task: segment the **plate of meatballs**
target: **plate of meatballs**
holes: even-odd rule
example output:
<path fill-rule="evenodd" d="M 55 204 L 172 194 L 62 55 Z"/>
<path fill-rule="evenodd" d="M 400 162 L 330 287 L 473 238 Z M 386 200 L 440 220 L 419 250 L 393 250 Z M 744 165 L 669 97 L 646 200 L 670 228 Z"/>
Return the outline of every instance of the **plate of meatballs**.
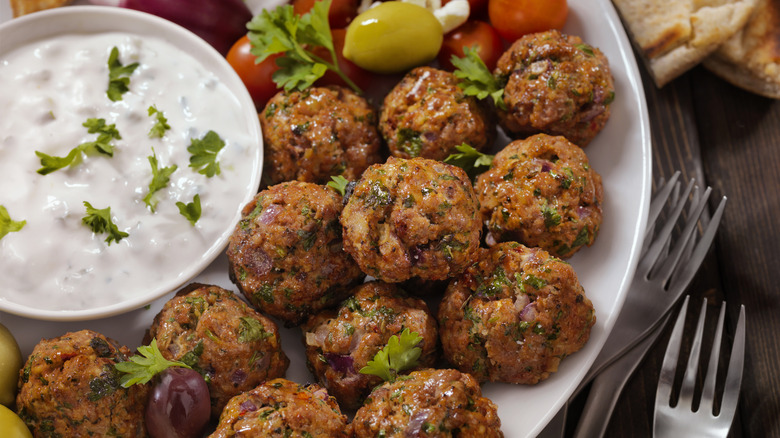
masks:
<path fill-rule="evenodd" d="M 392 437 L 521 437 L 537 435 L 572 393 L 599 352 L 618 315 L 635 268 L 645 228 L 650 189 L 650 137 L 645 98 L 631 46 L 610 1 L 569 0 L 569 18 L 563 30 L 530 34 L 517 41 L 500 57 L 494 74 L 503 78 L 503 106 L 465 94 L 455 75 L 430 65 L 406 72 L 380 99 L 367 99 L 344 87 L 330 86 L 278 93 L 259 114 L 264 140 L 263 182 L 257 195 L 245 205 L 224 253 L 189 284 L 141 309 L 109 318 L 87 321 L 35 321 L 2 313 L 0 320 L 18 339 L 24 359 L 15 410 L 36 436 L 114 435 L 145 436 L 154 420 L 143 400 L 157 400 L 154 382 L 127 386 L 114 364 L 129 362 L 139 346 L 155 361 L 182 363 L 203 377 L 208 403 L 195 414 L 195 405 L 176 408 L 201 418 L 206 436 Z M 366 372 L 383 356 L 409 364 L 390 379 Z M 459 167 L 447 158 L 455 154 L 480 156 L 481 164 Z"/>

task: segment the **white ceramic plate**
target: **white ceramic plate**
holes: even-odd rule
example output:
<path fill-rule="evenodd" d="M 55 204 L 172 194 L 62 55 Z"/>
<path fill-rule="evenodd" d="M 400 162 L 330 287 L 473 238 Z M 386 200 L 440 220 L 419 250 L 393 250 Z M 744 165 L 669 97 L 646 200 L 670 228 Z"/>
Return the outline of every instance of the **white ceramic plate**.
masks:
<path fill-rule="evenodd" d="M 581 36 L 587 42 L 601 49 L 609 59 L 617 90 L 611 118 L 606 127 L 586 149 L 592 165 L 603 177 L 605 191 L 604 220 L 598 239 L 593 246 L 582 250 L 570 260 L 596 310 L 597 322 L 584 349 L 564 360 L 558 372 L 549 379 L 535 386 L 522 386 L 503 384 L 484 384 L 484 393 L 498 404 L 503 433 L 508 437 L 530 437 L 538 434 L 574 390 L 599 352 L 617 317 L 635 269 L 646 220 L 650 194 L 651 162 L 650 132 L 646 104 L 638 69 L 627 36 L 611 3 L 607 0 L 569 0 L 570 13 L 564 32 Z M 138 310 L 107 319 L 64 323 L 35 321 L 7 314 L 0 314 L 0 322 L 8 326 L 19 342 L 26 356 L 40 338 L 58 336 L 67 331 L 89 328 L 103 333 L 133 348 L 139 345 L 143 332 L 161 307 L 166 297 L 151 304 L 150 308 Z M 286 377 L 299 382 L 310 382 L 312 377 L 306 369 L 299 329 L 281 329 L 283 345 L 292 362 Z M 227 261 L 223 254 L 195 280 L 219 285 L 235 291 L 227 276 Z M 253 5 L 278 4 L 280 0 L 255 0 Z"/>

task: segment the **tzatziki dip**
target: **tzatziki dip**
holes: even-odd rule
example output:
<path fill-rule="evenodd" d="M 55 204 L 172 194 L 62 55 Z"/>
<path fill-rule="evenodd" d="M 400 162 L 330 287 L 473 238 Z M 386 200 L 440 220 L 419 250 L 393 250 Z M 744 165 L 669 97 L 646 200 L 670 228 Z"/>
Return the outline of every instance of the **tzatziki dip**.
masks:
<path fill-rule="evenodd" d="M 237 96 L 206 65 L 162 39 L 119 32 L 65 35 L 37 41 L 0 54 L 0 207 L 0 216 L 6 216 L 5 234 L 0 230 L 0 302 L 41 310 L 68 311 L 99 308 L 125 302 L 167 283 L 175 288 L 197 273 L 191 270 L 208 253 L 218 253 L 237 220 L 237 213 L 250 191 L 258 168 L 260 140 Z"/>

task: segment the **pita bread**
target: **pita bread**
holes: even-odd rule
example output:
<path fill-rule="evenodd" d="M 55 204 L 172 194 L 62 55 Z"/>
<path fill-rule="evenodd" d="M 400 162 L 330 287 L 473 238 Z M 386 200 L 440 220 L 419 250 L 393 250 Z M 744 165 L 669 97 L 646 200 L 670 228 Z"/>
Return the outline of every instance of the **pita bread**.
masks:
<path fill-rule="evenodd" d="M 10 0 L 11 5 L 14 17 L 17 17 L 34 12 L 58 7 L 66 5 L 72 2 L 74 0 Z"/>
<path fill-rule="evenodd" d="M 742 28 L 750 17 L 757 0 L 613 0 L 635 45 L 642 55 L 649 68 L 658 87 L 662 86 L 699 63 Z"/>
<path fill-rule="evenodd" d="M 755 93 L 780 100 L 780 4 L 774 0 L 759 0 L 753 13 L 746 26 L 725 43 L 711 56 L 704 60 L 703 65 L 714 73 L 735 85 Z"/>

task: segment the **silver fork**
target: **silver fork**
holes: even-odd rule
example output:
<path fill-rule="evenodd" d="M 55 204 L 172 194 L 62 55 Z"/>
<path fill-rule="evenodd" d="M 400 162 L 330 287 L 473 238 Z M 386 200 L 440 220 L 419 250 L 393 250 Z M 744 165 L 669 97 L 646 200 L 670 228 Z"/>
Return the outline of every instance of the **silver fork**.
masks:
<path fill-rule="evenodd" d="M 706 298 L 701 310 L 688 362 L 683 378 L 677 403 L 672 407 L 671 396 L 683 334 L 683 330 L 688 302 L 687 296 L 674 327 L 665 355 L 660 375 L 656 396 L 654 420 L 654 437 L 726 437 L 733 420 L 739 396 L 744 360 L 745 336 L 745 308 L 741 306 L 733 343 L 719 412 L 715 414 L 715 391 L 725 311 L 725 301 L 721 306 L 705 379 L 703 384 L 700 403 L 697 410 L 693 410 L 694 390 L 705 322 L 706 308 Z"/>

